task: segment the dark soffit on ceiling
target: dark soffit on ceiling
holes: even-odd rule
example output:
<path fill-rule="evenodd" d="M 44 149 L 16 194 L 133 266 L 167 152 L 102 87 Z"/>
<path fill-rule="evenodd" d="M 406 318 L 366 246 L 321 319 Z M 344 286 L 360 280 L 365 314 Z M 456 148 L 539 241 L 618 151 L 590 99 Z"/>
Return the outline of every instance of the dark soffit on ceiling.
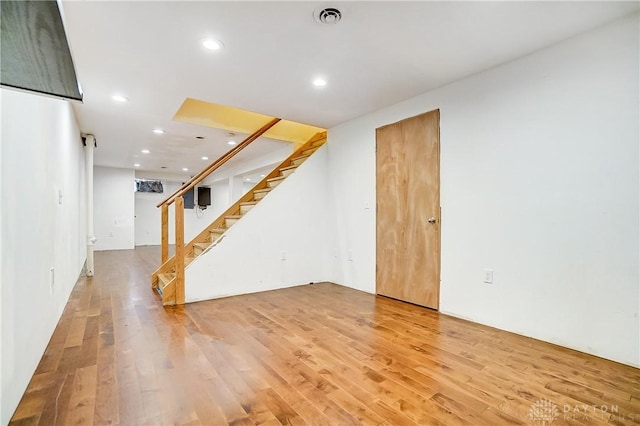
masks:
<path fill-rule="evenodd" d="M 0 21 L 2 45 L 0 56 L 0 85 L 73 100 L 82 101 L 82 94 L 79 87 L 73 62 L 60 12 L 56 1 L 1 1 L 1 21 Z"/>

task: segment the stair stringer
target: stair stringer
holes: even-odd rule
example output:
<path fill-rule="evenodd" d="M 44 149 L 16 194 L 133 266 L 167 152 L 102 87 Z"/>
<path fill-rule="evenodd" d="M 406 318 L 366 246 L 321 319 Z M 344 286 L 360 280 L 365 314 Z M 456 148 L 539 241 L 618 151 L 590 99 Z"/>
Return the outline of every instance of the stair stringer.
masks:
<path fill-rule="evenodd" d="M 190 302 L 277 289 L 327 280 L 330 274 L 328 269 L 330 251 L 328 239 L 328 209 L 327 144 L 320 148 L 233 226 L 216 245 L 196 258 L 185 270 L 185 302 Z"/>

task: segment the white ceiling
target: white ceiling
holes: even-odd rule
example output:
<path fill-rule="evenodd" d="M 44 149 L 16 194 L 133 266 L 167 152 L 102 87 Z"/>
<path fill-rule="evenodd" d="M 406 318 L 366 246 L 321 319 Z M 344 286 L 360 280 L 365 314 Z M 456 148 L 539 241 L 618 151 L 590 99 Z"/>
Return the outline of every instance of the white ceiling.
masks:
<path fill-rule="evenodd" d="M 217 2 L 195 1 L 153 2 L 63 1 L 63 15 L 79 79 L 84 92 L 84 103 L 74 105 L 82 132 L 93 133 L 97 137 L 96 164 L 129 168 L 139 162 L 144 170 L 176 172 L 187 166 L 192 173 L 204 167 L 203 154 L 212 160 L 229 149 L 223 131 L 171 121 L 186 96 L 327 128 L 348 120 L 525 55 L 638 10 L 639 2 L 331 2 Z M 312 15 L 315 8 L 328 4 L 343 11 L 343 20 L 334 26 L 316 23 Z M 253 158 L 283 145 L 283 141 L 261 140 L 241 158 Z M 217 53 L 205 50 L 199 41 L 212 36 L 222 41 L 226 47 Z M 312 78 L 322 75 L 329 81 L 323 90 L 311 86 Z M 112 94 L 124 94 L 130 101 L 122 105 L 111 101 Z M 159 136 L 150 131 L 158 126 L 168 132 Z M 152 154 L 141 154 L 141 149 L 149 149 Z"/>

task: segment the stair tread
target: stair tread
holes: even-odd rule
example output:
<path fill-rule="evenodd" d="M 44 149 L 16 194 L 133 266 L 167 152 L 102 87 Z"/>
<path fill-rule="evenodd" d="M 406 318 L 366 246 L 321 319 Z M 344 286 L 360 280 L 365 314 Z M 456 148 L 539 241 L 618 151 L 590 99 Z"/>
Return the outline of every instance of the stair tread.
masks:
<path fill-rule="evenodd" d="M 316 148 L 321 146 L 326 142 L 326 138 L 322 138 L 312 142 L 310 146 Z"/>
<path fill-rule="evenodd" d="M 272 190 L 272 188 L 265 188 L 256 190 L 252 191 L 255 193 L 257 192 L 260 193 L 264 192 L 268 192 Z"/>
<path fill-rule="evenodd" d="M 239 204 L 241 206 L 254 205 L 258 203 L 258 201 L 250 201 L 248 202 L 243 202 Z"/>
<path fill-rule="evenodd" d="M 219 233 L 221 234 L 227 231 L 227 229 L 225 228 L 214 228 L 209 230 L 210 233 Z"/>
<path fill-rule="evenodd" d="M 326 140 L 327 136 L 326 131 L 322 131 L 324 132 L 320 132 L 313 136 L 308 142 L 313 143 L 323 140 Z"/>
<path fill-rule="evenodd" d="M 193 245 L 198 247 L 204 249 L 208 248 L 210 245 L 210 243 L 194 243 Z"/>
<path fill-rule="evenodd" d="M 297 165 L 290 165 L 292 166 L 283 167 L 278 170 L 283 171 L 288 170 L 295 169 L 299 166 Z"/>
<path fill-rule="evenodd" d="M 277 176 L 279 177 L 275 177 L 273 178 L 267 179 L 267 182 L 272 182 L 282 180 L 286 178 L 285 176 Z"/>
<path fill-rule="evenodd" d="M 234 219 L 238 219 L 242 217 L 244 215 L 228 215 L 226 216 L 225 217 L 225 218 Z"/>
<path fill-rule="evenodd" d="M 296 157 L 292 158 L 291 161 L 303 159 L 305 159 L 311 156 L 309 155 L 311 154 L 306 154 L 308 155 L 303 155 Z"/>
<path fill-rule="evenodd" d="M 161 283 L 162 283 L 162 287 L 166 287 L 166 284 L 167 286 L 169 282 L 175 278 L 175 273 L 165 273 L 161 274 L 158 274 L 158 278 Z"/>

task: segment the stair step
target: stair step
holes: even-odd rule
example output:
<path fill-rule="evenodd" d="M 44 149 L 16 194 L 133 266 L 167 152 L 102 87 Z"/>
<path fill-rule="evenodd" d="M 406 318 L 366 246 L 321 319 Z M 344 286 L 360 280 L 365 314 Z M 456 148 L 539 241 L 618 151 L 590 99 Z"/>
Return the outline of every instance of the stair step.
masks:
<path fill-rule="evenodd" d="M 301 156 L 294 158 L 291 160 L 292 164 L 293 165 L 297 166 L 303 163 L 310 155 L 304 155 L 302 156 Z"/>
<path fill-rule="evenodd" d="M 279 170 L 282 176 L 286 177 L 293 173 L 298 166 L 294 165 L 292 166 L 284 167 Z"/>
<path fill-rule="evenodd" d="M 227 229 L 223 228 L 214 228 L 209 231 L 210 233 L 211 241 L 212 243 L 218 240 Z"/>
<path fill-rule="evenodd" d="M 267 193 L 271 191 L 271 188 L 267 188 L 263 189 L 255 190 L 253 192 L 255 201 L 256 200 L 261 200 Z"/>
<path fill-rule="evenodd" d="M 195 260 L 195 257 L 185 257 L 185 266 L 189 264 L 194 260 Z"/>
<path fill-rule="evenodd" d="M 280 177 L 272 178 L 267 180 L 267 183 L 270 188 L 274 188 L 278 185 L 284 180 L 286 176 L 278 176 Z"/>
<path fill-rule="evenodd" d="M 230 216 L 225 216 L 225 222 L 227 227 L 229 227 L 236 223 L 242 216 L 243 215 L 228 215 Z"/>
<path fill-rule="evenodd" d="M 324 137 L 311 143 L 311 146 L 314 147 L 318 147 L 323 145 L 326 141 L 326 137 Z"/>
<path fill-rule="evenodd" d="M 252 201 L 250 202 L 246 202 L 240 203 L 240 213 L 243 214 L 244 214 L 251 210 L 257 203 L 257 201 Z"/>
<path fill-rule="evenodd" d="M 194 251 L 194 255 L 198 256 L 199 255 L 207 249 L 210 245 L 210 243 L 194 243 L 193 246 Z"/>
<path fill-rule="evenodd" d="M 301 152 L 302 155 L 310 155 L 314 153 L 317 149 L 319 147 L 313 147 L 306 149 Z"/>
<path fill-rule="evenodd" d="M 159 284 L 161 285 L 157 286 L 162 290 L 169 284 L 169 282 L 175 278 L 175 274 L 173 273 L 164 273 L 162 274 L 158 274 Z"/>

